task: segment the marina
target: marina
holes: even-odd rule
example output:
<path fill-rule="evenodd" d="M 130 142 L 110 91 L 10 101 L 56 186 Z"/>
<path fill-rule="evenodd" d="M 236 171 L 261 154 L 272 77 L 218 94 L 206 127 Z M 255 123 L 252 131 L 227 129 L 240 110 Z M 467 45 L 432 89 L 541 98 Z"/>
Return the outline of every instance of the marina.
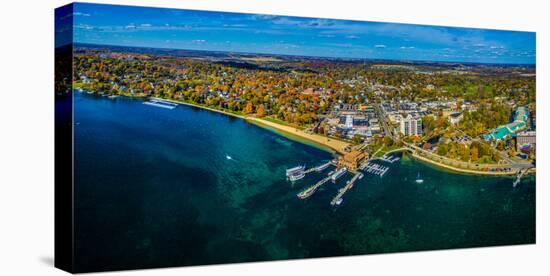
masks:
<path fill-rule="evenodd" d="M 393 163 L 400 160 L 400 157 L 396 156 L 384 156 L 386 155 L 382 156 L 379 160 L 390 163 Z"/>
<path fill-rule="evenodd" d="M 360 170 L 362 170 L 368 173 L 370 173 L 382 177 L 386 174 L 389 169 L 390 168 L 379 164 L 378 164 L 370 162 L 367 162 L 360 166 Z"/>

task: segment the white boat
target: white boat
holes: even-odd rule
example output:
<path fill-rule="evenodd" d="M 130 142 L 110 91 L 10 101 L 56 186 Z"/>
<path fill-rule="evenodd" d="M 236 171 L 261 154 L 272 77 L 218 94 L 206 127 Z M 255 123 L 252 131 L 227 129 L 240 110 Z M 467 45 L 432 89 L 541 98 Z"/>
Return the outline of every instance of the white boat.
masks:
<path fill-rule="evenodd" d="M 424 180 L 420 178 L 420 174 L 418 172 L 417 179 L 415 181 L 416 183 L 421 184 L 425 181 Z"/>
<path fill-rule="evenodd" d="M 296 181 L 301 179 L 304 178 L 305 174 L 304 169 L 305 171 L 305 165 L 300 165 L 302 166 L 297 166 L 286 170 L 286 174 L 287 178 L 291 181 Z"/>
<path fill-rule="evenodd" d="M 339 198 L 335 203 L 336 205 L 340 205 L 343 201 L 343 198 Z"/>
<path fill-rule="evenodd" d="M 149 100 L 151 101 L 143 102 L 143 104 L 144 104 L 167 109 L 173 109 L 177 107 L 177 104 L 172 103 L 163 101 L 155 100 Z"/>
<path fill-rule="evenodd" d="M 288 177 L 293 174 L 296 174 L 304 170 L 305 168 L 305 166 L 303 165 L 299 166 L 297 166 L 286 170 L 286 176 Z"/>
<path fill-rule="evenodd" d="M 335 173 L 331 176 L 332 181 L 336 181 L 339 178 L 346 173 L 347 169 L 347 168 L 344 167 L 340 169 Z"/>
<path fill-rule="evenodd" d="M 296 181 L 301 179 L 304 178 L 305 174 L 305 173 L 301 172 L 303 173 L 292 174 L 288 177 L 290 181 Z"/>

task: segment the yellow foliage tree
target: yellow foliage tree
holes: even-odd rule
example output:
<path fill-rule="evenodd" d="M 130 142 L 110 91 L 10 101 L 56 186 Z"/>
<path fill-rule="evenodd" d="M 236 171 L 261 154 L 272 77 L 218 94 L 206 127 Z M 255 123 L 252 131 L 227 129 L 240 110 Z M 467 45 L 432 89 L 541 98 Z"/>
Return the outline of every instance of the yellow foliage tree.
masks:
<path fill-rule="evenodd" d="M 250 102 L 249 101 L 245 107 L 244 111 L 248 114 L 253 113 L 254 109 L 254 107 L 252 103 Z"/>
<path fill-rule="evenodd" d="M 479 151 L 477 147 L 472 147 L 470 151 L 471 155 L 471 160 L 474 162 L 478 160 L 479 155 Z"/>
<path fill-rule="evenodd" d="M 259 105 L 257 109 L 256 110 L 256 114 L 258 117 L 262 117 L 265 116 L 265 109 L 263 105 Z"/>

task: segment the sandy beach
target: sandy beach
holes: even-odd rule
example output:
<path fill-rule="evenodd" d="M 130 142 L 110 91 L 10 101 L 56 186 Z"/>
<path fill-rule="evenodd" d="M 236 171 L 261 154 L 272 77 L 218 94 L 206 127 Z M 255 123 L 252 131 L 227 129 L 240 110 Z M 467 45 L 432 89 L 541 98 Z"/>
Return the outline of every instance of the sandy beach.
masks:
<path fill-rule="evenodd" d="M 346 142 L 334 139 L 324 136 L 316 134 L 308 133 L 300 129 L 285 125 L 278 124 L 270 121 L 265 120 L 260 118 L 247 116 L 245 119 L 251 122 L 257 123 L 260 125 L 264 125 L 271 128 L 303 138 L 330 148 L 337 152 L 341 154 L 345 154 L 346 152 L 344 149 L 352 144 Z"/>

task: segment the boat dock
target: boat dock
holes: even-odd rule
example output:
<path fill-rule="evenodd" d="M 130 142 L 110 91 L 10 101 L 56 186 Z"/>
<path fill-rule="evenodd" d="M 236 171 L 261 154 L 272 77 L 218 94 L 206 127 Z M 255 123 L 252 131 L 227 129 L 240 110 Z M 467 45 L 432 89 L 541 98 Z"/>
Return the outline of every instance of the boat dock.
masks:
<path fill-rule="evenodd" d="M 528 170 L 529 169 L 525 169 L 525 170 L 520 171 L 517 176 L 514 182 L 513 181 L 513 186 L 514 188 L 520 183 L 521 179 L 523 176 Z"/>
<path fill-rule="evenodd" d="M 390 163 L 393 163 L 401 159 L 399 158 L 401 157 L 393 156 L 385 156 L 385 155 L 380 158 L 379 159 L 379 160 Z"/>
<path fill-rule="evenodd" d="M 384 176 L 389 169 L 389 167 L 383 166 L 375 163 L 367 162 L 360 166 L 360 170 L 362 170 L 368 173 L 374 174 L 379 176 L 382 177 Z"/>
<path fill-rule="evenodd" d="M 347 182 L 345 186 L 339 190 L 338 194 L 334 197 L 330 203 L 332 205 L 338 205 L 342 202 L 342 198 L 345 193 L 352 188 L 354 184 L 357 179 L 361 179 L 363 176 L 363 174 L 361 173 L 356 173 L 353 178 Z"/>

